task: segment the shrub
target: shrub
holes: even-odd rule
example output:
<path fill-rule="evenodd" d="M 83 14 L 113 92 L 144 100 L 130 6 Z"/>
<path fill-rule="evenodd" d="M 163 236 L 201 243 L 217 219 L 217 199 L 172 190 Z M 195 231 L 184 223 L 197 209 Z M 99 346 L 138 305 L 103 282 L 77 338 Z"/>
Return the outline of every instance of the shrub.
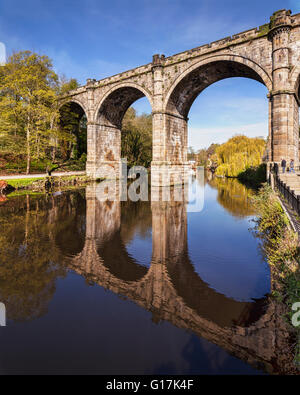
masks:
<path fill-rule="evenodd" d="M 261 164 L 258 166 L 253 166 L 245 170 L 238 174 L 238 178 L 241 182 L 250 184 L 256 187 L 260 186 L 261 184 L 266 182 L 266 164 Z"/>

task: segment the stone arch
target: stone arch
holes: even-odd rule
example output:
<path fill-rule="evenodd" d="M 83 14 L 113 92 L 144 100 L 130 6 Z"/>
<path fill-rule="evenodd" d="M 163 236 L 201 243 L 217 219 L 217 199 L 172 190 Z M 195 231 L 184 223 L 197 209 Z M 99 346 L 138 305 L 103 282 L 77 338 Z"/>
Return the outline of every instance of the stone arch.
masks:
<path fill-rule="evenodd" d="M 270 92 L 272 88 L 272 80 L 268 73 L 259 65 L 248 58 L 238 55 L 230 55 L 222 54 L 209 57 L 202 60 L 191 66 L 177 78 L 167 92 L 164 103 L 164 111 L 187 119 L 188 112 L 197 96 L 206 88 L 212 84 L 223 79 L 233 77 L 244 77 L 256 80 L 266 86 Z"/>
<path fill-rule="evenodd" d="M 81 101 L 76 98 L 71 97 L 67 100 L 60 101 L 58 126 L 60 130 L 70 134 L 74 136 L 74 143 L 64 141 L 61 147 L 64 152 L 64 155 L 74 158 L 79 158 L 83 154 L 87 154 L 87 132 L 88 112 L 85 106 Z"/>
<path fill-rule="evenodd" d="M 89 121 L 89 113 L 86 108 L 82 101 L 77 98 L 74 98 L 72 97 L 67 100 L 65 100 L 61 102 L 59 108 L 59 112 L 64 106 L 69 105 L 74 106 L 75 112 L 80 112 L 86 116 L 88 121 Z"/>
<path fill-rule="evenodd" d="M 128 108 L 137 100 L 143 97 L 147 98 L 150 104 L 151 108 L 153 108 L 153 104 L 151 92 L 147 89 L 135 83 L 128 82 L 115 85 L 104 95 L 97 107 L 94 117 L 94 121 L 98 123 L 119 128 L 121 128 L 122 120 Z"/>
<path fill-rule="evenodd" d="M 295 73 L 294 80 L 292 79 L 293 86 L 293 90 L 296 94 L 297 102 L 298 102 L 298 106 L 300 106 L 300 66 L 296 68 Z"/>
<path fill-rule="evenodd" d="M 292 92 L 293 90 L 296 94 L 298 101 L 298 105 L 300 102 L 300 65 L 296 65 L 298 66 L 295 66 L 291 73 L 290 77 Z"/>
<path fill-rule="evenodd" d="M 91 175 L 96 178 L 110 178 L 114 177 L 119 178 L 121 175 L 121 135 L 122 121 L 125 114 L 129 107 L 137 100 L 143 97 L 147 97 L 152 108 L 152 100 L 151 95 L 147 90 L 135 83 L 126 82 L 114 85 L 102 98 L 94 114 L 94 120 L 93 125 L 90 125 L 88 136 L 88 147 L 87 174 Z"/>

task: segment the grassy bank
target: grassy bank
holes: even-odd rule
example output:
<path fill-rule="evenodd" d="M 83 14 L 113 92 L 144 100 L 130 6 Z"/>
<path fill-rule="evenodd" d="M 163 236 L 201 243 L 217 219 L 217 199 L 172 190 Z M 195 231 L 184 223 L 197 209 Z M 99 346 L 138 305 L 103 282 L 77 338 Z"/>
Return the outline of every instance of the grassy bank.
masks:
<path fill-rule="evenodd" d="M 13 186 L 16 189 L 26 189 L 27 187 L 31 187 L 35 182 L 40 180 L 44 180 L 44 178 L 38 177 L 40 178 L 35 178 L 19 179 L 15 179 L 9 180 L 7 181 L 9 185 Z"/>
<path fill-rule="evenodd" d="M 22 190 L 43 191 L 45 190 L 46 185 L 45 185 L 47 181 L 51 181 L 52 187 L 75 186 L 84 185 L 92 181 L 90 178 L 84 175 L 73 175 L 71 176 L 61 176 L 49 177 L 41 177 L 21 179 L 15 179 L 7 180 L 8 184 L 14 187 L 18 191 Z"/>
<path fill-rule="evenodd" d="M 261 244 L 262 250 L 268 261 L 271 267 L 272 285 L 272 293 L 274 297 L 285 305 L 286 317 L 295 336 L 295 350 L 294 348 L 295 359 L 300 357 L 300 326 L 296 327 L 292 326 L 292 317 L 294 313 L 292 307 L 295 303 L 300 302 L 300 275 L 299 264 L 300 260 L 298 236 L 291 228 L 287 217 L 276 194 L 269 185 L 265 184 L 253 199 L 258 216 L 255 230 L 257 235 L 261 240 Z"/>
<path fill-rule="evenodd" d="M 13 175 L 26 174 L 26 160 L 21 156 L 17 156 L 11 153 L 1 153 L 0 158 L 0 173 L 4 175 Z M 45 173 L 47 167 L 51 166 L 51 161 L 46 159 L 42 160 L 32 160 L 31 164 L 30 173 Z M 83 160 L 79 159 L 65 165 L 62 170 L 65 171 L 81 171 L 85 170 L 86 162 L 84 157 Z"/>

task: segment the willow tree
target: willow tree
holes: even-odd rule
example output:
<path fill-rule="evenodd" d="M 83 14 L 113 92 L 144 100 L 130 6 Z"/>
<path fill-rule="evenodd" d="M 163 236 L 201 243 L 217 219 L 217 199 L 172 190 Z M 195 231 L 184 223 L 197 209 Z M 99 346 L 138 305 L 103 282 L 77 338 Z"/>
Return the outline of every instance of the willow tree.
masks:
<path fill-rule="evenodd" d="M 242 172 L 249 168 L 259 166 L 262 162 L 262 158 L 265 150 L 266 144 L 265 140 L 261 138 L 252 138 L 242 135 L 237 135 L 228 140 L 227 142 L 217 147 L 216 152 L 218 164 L 216 174 L 232 177 L 237 177 Z"/>
<path fill-rule="evenodd" d="M 53 70 L 51 61 L 47 56 L 43 56 L 27 51 L 21 51 L 10 56 L 6 64 L 1 67 L 0 78 L 0 131 L 1 135 L 8 145 L 16 153 L 23 153 L 26 157 L 26 173 L 30 173 L 30 165 L 33 158 L 38 159 L 45 155 L 50 139 L 50 135 L 52 131 L 53 122 L 51 122 L 55 117 L 57 110 L 54 104 L 56 101 L 58 78 Z"/>

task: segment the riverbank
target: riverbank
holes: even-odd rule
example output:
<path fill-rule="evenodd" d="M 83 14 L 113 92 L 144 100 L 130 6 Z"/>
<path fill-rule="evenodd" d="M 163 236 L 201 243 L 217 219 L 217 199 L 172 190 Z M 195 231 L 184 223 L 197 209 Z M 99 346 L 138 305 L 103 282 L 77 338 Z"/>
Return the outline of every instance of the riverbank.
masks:
<path fill-rule="evenodd" d="M 0 174 L 0 180 L 11 180 L 30 179 L 44 178 L 48 177 L 48 173 L 41 173 L 23 174 L 19 173 L 21 174 Z M 63 171 L 65 172 L 53 172 L 52 175 L 54 177 L 69 176 L 82 175 L 86 175 L 86 171 L 67 171 L 69 172 Z"/>
<path fill-rule="evenodd" d="M 47 189 L 56 187 L 75 186 L 85 185 L 93 180 L 90 177 L 86 176 L 85 172 L 71 172 L 69 173 L 57 173 L 50 177 L 45 174 L 28 175 L 8 176 L 0 177 L 0 180 L 6 181 L 8 185 L 12 187 L 17 191 L 25 190 L 38 191 L 44 191 Z"/>
<path fill-rule="evenodd" d="M 267 164 L 263 163 L 257 166 L 252 166 L 248 168 L 243 170 L 236 175 L 228 174 L 229 173 L 216 172 L 217 168 L 213 170 L 207 167 L 205 169 L 212 172 L 217 177 L 221 178 L 238 179 L 242 183 L 248 187 L 253 188 L 257 190 L 267 181 L 267 172 L 266 165 Z"/>
<path fill-rule="evenodd" d="M 269 185 L 265 184 L 253 199 L 255 207 L 257 211 L 256 229 L 255 230 L 257 235 L 261 240 L 261 248 L 269 263 L 271 269 L 272 281 L 272 293 L 273 297 L 283 304 L 286 318 L 289 324 L 291 335 L 294 340 L 293 349 L 293 353 L 295 357 L 295 368 L 297 372 L 300 367 L 300 327 L 295 325 L 293 319 L 295 312 L 294 305 L 300 302 L 300 268 L 299 270 L 300 255 L 298 235 L 291 226 L 288 218 L 280 200 L 276 194 Z"/>

